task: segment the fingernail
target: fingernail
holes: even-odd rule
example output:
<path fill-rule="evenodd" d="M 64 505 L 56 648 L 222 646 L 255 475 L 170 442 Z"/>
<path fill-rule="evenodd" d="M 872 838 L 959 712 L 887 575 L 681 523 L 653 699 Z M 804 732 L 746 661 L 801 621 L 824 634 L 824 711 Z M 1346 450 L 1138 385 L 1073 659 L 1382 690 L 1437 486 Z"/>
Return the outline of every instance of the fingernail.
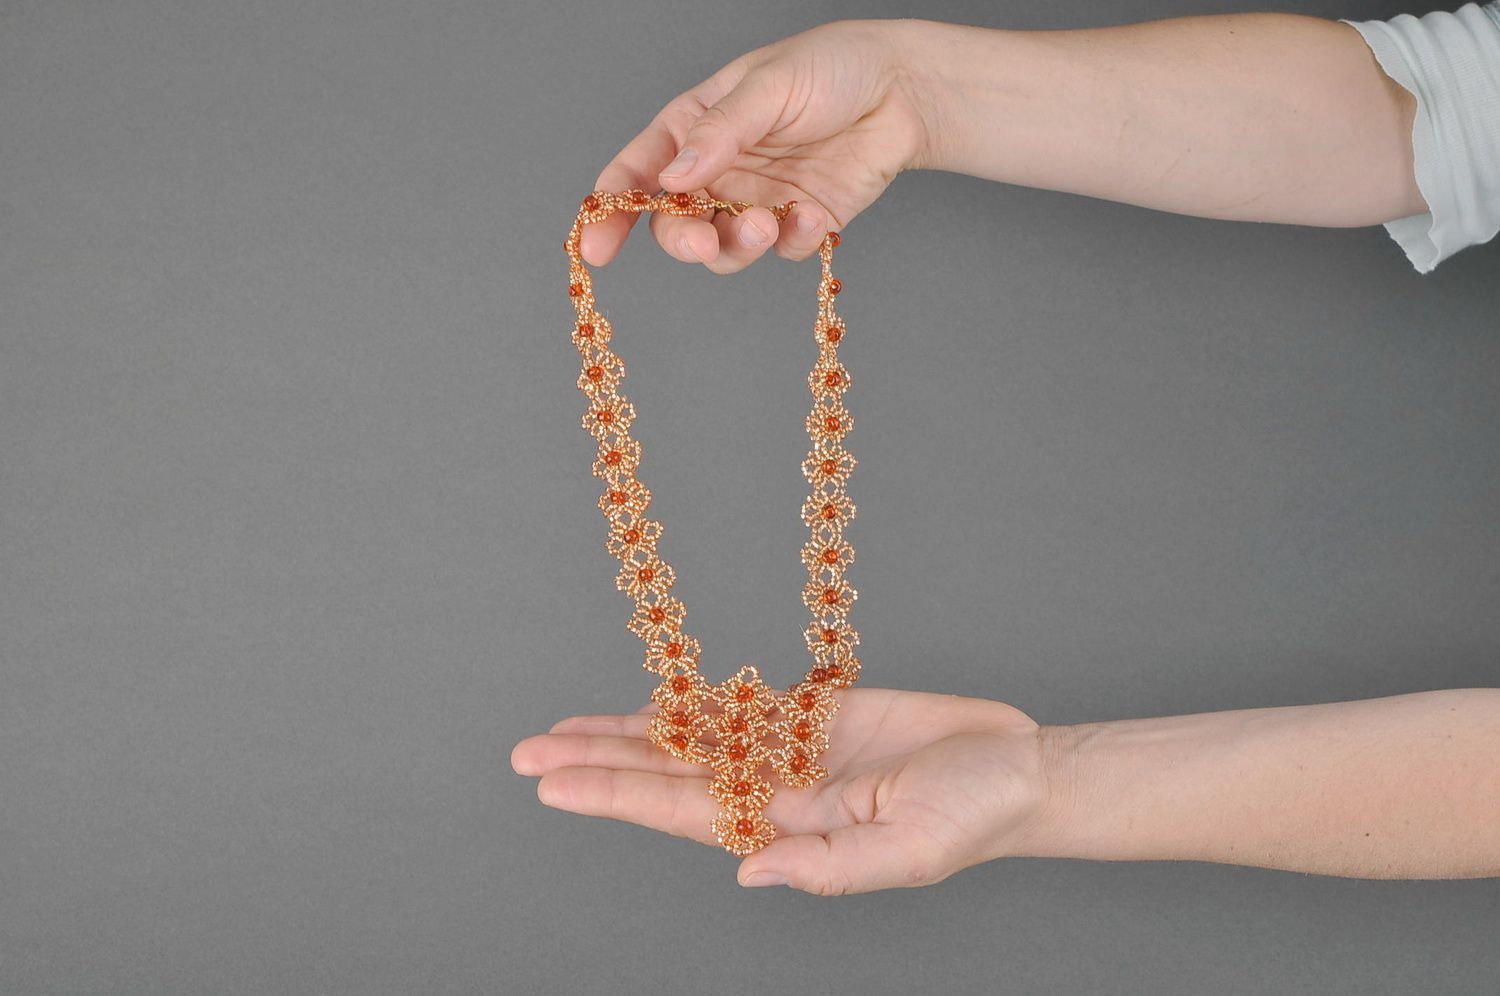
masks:
<path fill-rule="evenodd" d="M 679 240 L 679 247 L 681 251 L 691 259 L 695 261 L 702 261 L 700 256 L 697 253 L 688 239 L 684 237 Z"/>
<path fill-rule="evenodd" d="M 809 213 L 799 213 L 796 224 L 798 230 L 804 233 L 811 233 L 816 226 L 816 219 Z"/>
<path fill-rule="evenodd" d="M 684 175 L 690 171 L 697 160 L 698 154 L 696 150 L 690 147 L 682 149 L 677 157 L 662 170 L 660 175 L 672 177 Z"/>
<path fill-rule="evenodd" d="M 750 874 L 742 885 L 746 887 L 759 887 L 783 885 L 787 884 L 787 878 L 782 873 L 769 871 L 762 871 Z"/>
<path fill-rule="evenodd" d="M 746 247 L 754 247 L 764 244 L 770 236 L 747 218 L 740 232 L 740 240 Z"/>

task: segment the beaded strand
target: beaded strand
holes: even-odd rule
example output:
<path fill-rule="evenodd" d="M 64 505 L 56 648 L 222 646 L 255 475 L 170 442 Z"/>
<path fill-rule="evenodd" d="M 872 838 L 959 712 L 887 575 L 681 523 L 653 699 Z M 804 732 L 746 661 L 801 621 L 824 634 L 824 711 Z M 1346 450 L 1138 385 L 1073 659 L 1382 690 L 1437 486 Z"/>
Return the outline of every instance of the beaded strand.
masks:
<path fill-rule="evenodd" d="M 821 267 L 814 337 L 819 352 L 807 379 L 813 402 L 805 423 L 812 445 L 801 467 L 812 488 L 801 510 L 811 535 L 800 553 L 809 575 L 802 597 L 812 617 L 803 634 L 813 662 L 803 678 L 780 694 L 765 685 L 756 666 L 747 665 L 719 684 L 711 684 L 700 671 L 701 642 L 683 629 L 687 606 L 672 594 L 677 574 L 659 552 L 662 524 L 648 516 L 652 495 L 637 476 L 642 446 L 629 434 L 637 409 L 619 388 L 626 375 L 624 362 L 611 348 L 613 325 L 597 310 L 592 278 L 580 255 L 581 227 L 619 213 L 659 212 L 693 218 L 712 208 L 736 215 L 752 205 L 681 193 L 650 195 L 638 189 L 616 192 L 594 191 L 584 198 L 563 247 L 570 263 L 568 293 L 577 313 L 572 335 L 583 364 L 576 384 L 589 401 L 581 425 L 598 444 L 592 472 L 606 485 L 597 505 L 608 523 L 606 550 L 621 561 L 615 585 L 636 603 L 627 627 L 644 643 L 644 668 L 661 679 L 650 698 L 661 708 L 649 720 L 647 739 L 676 758 L 713 769 L 709 792 L 722 807 L 710 828 L 725 850 L 744 857 L 774 840 L 777 828 L 763 815 L 776 790 L 760 770 L 767 765 L 787 787 L 804 788 L 829 774 L 817 761 L 830 745 L 825 727 L 839 707 L 831 692 L 852 685 L 859 676 L 858 635 L 847 619 L 857 593 L 844 578 L 855 551 L 841 534 L 856 512 L 845 487 L 856 462 L 842 444 L 855 422 L 842 401 L 852 382 L 837 352 L 848 331 L 833 304 L 843 285 L 831 273 L 832 251 L 841 241 L 837 232 L 828 232 L 819 247 Z M 786 218 L 795 200 L 769 209 L 778 220 Z"/>

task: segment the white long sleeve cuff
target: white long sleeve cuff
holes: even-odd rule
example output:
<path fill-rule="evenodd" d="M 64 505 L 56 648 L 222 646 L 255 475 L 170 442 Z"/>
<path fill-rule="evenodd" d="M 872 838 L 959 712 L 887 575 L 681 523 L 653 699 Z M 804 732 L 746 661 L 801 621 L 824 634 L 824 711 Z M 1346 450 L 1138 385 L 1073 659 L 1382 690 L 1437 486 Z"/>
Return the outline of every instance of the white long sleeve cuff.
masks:
<path fill-rule="evenodd" d="M 1360 32 L 1385 73 L 1416 97 L 1417 105 L 1412 140 L 1415 180 L 1429 211 L 1385 223 L 1385 227 L 1420 274 L 1430 272 L 1438 263 L 1465 247 L 1486 242 L 1500 232 L 1500 0 L 1481 5 L 1471 2 L 1450 13 L 1437 11 L 1419 17 L 1403 13 L 1387 21 L 1343 21 Z"/>

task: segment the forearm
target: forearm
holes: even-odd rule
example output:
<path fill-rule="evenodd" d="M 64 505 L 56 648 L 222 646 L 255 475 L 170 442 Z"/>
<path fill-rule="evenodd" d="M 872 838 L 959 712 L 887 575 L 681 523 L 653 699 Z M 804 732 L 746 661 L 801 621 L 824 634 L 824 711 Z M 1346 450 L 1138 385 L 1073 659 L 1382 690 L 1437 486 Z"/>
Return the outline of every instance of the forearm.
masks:
<path fill-rule="evenodd" d="M 1385 75 L 1358 33 L 1347 24 L 1299 15 L 1270 13 L 1179 18 L 1108 28 L 1055 31 L 1010 31 L 915 20 L 895 22 L 913 99 L 928 125 L 928 142 L 915 165 L 1205 217 L 1335 226 L 1371 225 L 1427 210 L 1413 178 L 1411 138 L 1415 99 Z"/>
<path fill-rule="evenodd" d="M 1248 710 L 1042 729 L 1048 802 L 1023 846 L 1025 854 L 1105 860 L 1200 860 L 1367 878 L 1455 878 L 1500 875 L 1500 689 L 1471 689 L 1423 693 L 1344 703 Z"/>

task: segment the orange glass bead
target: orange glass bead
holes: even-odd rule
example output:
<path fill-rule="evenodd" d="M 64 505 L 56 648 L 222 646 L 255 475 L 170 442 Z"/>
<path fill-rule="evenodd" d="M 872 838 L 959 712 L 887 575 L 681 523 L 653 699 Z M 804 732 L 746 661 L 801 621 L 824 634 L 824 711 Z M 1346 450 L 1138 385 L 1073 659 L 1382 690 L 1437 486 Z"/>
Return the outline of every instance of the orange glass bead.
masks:
<path fill-rule="evenodd" d="M 824 426 L 827 431 L 831 433 L 839 432 L 842 424 L 838 417 L 830 415 L 824 418 Z"/>
<path fill-rule="evenodd" d="M 804 692 L 799 696 L 798 703 L 802 711 L 809 712 L 813 710 L 817 703 L 817 699 L 813 692 Z"/>
<path fill-rule="evenodd" d="M 790 770 L 796 773 L 801 773 L 806 769 L 808 761 L 807 757 L 799 751 L 790 758 L 788 766 Z"/>
<path fill-rule="evenodd" d="M 573 283 L 569 285 L 568 290 L 569 296 L 577 298 L 582 295 L 584 289 L 582 283 Z"/>
<path fill-rule="evenodd" d="M 671 718 L 671 722 L 675 725 L 681 727 L 685 727 L 690 725 L 691 719 L 686 712 L 680 710 L 672 713 Z"/>
<path fill-rule="evenodd" d="M 637 579 L 643 583 L 649 583 L 654 580 L 655 574 L 654 570 L 650 567 L 641 567 L 637 573 Z"/>
<path fill-rule="evenodd" d="M 825 549 L 821 555 L 821 560 L 827 564 L 834 564 L 838 562 L 839 558 L 839 553 L 837 549 L 831 547 Z"/>
<path fill-rule="evenodd" d="M 828 665 L 827 670 L 828 674 L 831 679 L 836 679 L 842 676 L 843 670 L 840 664 L 832 663 Z"/>
<path fill-rule="evenodd" d="M 739 744 L 732 744 L 726 750 L 726 756 L 734 761 L 743 761 L 747 755 L 745 748 Z"/>
<path fill-rule="evenodd" d="M 838 461 L 831 458 L 822 460 L 821 469 L 823 474 L 831 476 L 837 473 L 838 469 Z"/>
<path fill-rule="evenodd" d="M 794 736 L 799 740 L 806 740 L 810 738 L 812 731 L 812 727 L 810 723 L 805 720 L 799 720 L 795 725 L 793 729 Z"/>
<path fill-rule="evenodd" d="M 693 203 L 693 196 L 685 192 L 679 192 L 672 196 L 673 203 L 680 208 L 685 208 L 690 207 Z"/>
<path fill-rule="evenodd" d="M 827 289 L 830 295 L 836 295 L 841 292 L 842 286 L 841 281 L 837 278 L 830 278 Z"/>
<path fill-rule="evenodd" d="M 684 734 L 678 733 L 669 738 L 669 742 L 680 750 L 687 748 L 688 740 Z"/>
<path fill-rule="evenodd" d="M 830 644 L 838 642 L 839 636 L 838 630 L 833 628 L 826 628 L 822 630 L 821 637 L 823 642 Z"/>
<path fill-rule="evenodd" d="M 602 379 L 604 375 L 604 368 L 599 365 L 590 365 L 585 371 L 587 378 L 592 381 L 598 381 Z"/>
<path fill-rule="evenodd" d="M 828 680 L 828 674 L 826 669 L 820 666 L 813 668 L 809 675 L 811 681 L 821 684 Z"/>
<path fill-rule="evenodd" d="M 674 641 L 667 644 L 663 650 L 664 656 L 670 659 L 675 659 L 681 656 L 683 648 L 681 643 Z"/>
<path fill-rule="evenodd" d="M 612 410 L 604 409 L 595 413 L 595 417 L 596 421 L 602 424 L 612 424 L 614 420 L 614 414 Z"/>
<path fill-rule="evenodd" d="M 649 609 L 647 614 L 650 621 L 654 624 L 660 624 L 666 619 L 666 614 L 664 610 L 659 607 L 654 606 Z M 633 544 L 639 539 L 639 534 L 637 530 L 632 529 L 627 531 L 627 541 Z M 630 534 L 635 534 L 635 538 L 630 538 Z"/>
<path fill-rule="evenodd" d="M 593 211 L 598 209 L 601 205 L 599 199 L 595 195 L 591 194 L 585 197 L 583 201 L 583 207 L 588 211 Z"/>
<path fill-rule="evenodd" d="M 629 495 L 625 492 L 620 490 L 614 490 L 609 493 L 610 502 L 617 505 L 627 503 Z"/>
<path fill-rule="evenodd" d="M 687 692 L 691 686 L 691 681 L 686 675 L 676 675 L 671 678 L 670 685 L 671 689 L 678 694 L 682 694 Z"/>
<path fill-rule="evenodd" d="M 824 381 L 826 386 L 831 387 L 838 387 L 842 382 L 842 376 L 836 371 L 830 371 L 825 376 Z"/>
<path fill-rule="evenodd" d="M 740 818 L 735 825 L 736 832 L 743 836 L 750 836 L 754 834 L 756 828 L 754 822 L 747 818 Z"/>
<path fill-rule="evenodd" d="M 734 794 L 741 797 L 750 795 L 751 787 L 748 781 L 740 780 L 735 782 L 732 788 Z"/>
<path fill-rule="evenodd" d="M 836 232 L 829 232 L 828 237 L 830 247 L 836 247 L 841 244 L 841 236 Z"/>
<path fill-rule="evenodd" d="M 643 190 L 631 190 L 630 198 L 633 203 L 638 205 L 648 203 L 649 197 Z"/>
<path fill-rule="evenodd" d="M 841 326 L 830 326 L 826 332 L 826 338 L 831 343 L 838 343 L 841 339 L 843 333 Z"/>
<path fill-rule="evenodd" d="M 837 506 L 831 503 L 824 506 L 822 510 L 822 517 L 826 520 L 833 520 L 838 518 L 840 513 Z"/>
<path fill-rule="evenodd" d="M 622 532 L 622 538 L 628 545 L 634 545 L 640 540 L 641 536 L 639 530 L 632 528 L 628 528 Z"/>
<path fill-rule="evenodd" d="M 729 732 L 738 734 L 746 732 L 748 728 L 748 723 L 744 718 L 736 716 L 729 722 L 728 726 Z"/>
<path fill-rule="evenodd" d="M 623 457 L 619 451 L 615 450 L 611 450 L 606 453 L 604 457 L 604 464 L 611 466 L 615 466 L 619 465 Z"/>
<path fill-rule="evenodd" d="M 834 588 L 827 588 L 823 593 L 821 597 L 822 603 L 831 605 L 836 604 L 840 601 L 840 593 L 838 589 Z"/>
<path fill-rule="evenodd" d="M 754 690 L 748 686 L 741 686 L 735 693 L 736 700 L 742 703 L 750 702 L 754 697 Z"/>
<path fill-rule="evenodd" d="M 578 334 L 581 338 L 590 339 L 594 336 L 594 326 L 590 323 L 583 323 L 578 328 Z"/>

